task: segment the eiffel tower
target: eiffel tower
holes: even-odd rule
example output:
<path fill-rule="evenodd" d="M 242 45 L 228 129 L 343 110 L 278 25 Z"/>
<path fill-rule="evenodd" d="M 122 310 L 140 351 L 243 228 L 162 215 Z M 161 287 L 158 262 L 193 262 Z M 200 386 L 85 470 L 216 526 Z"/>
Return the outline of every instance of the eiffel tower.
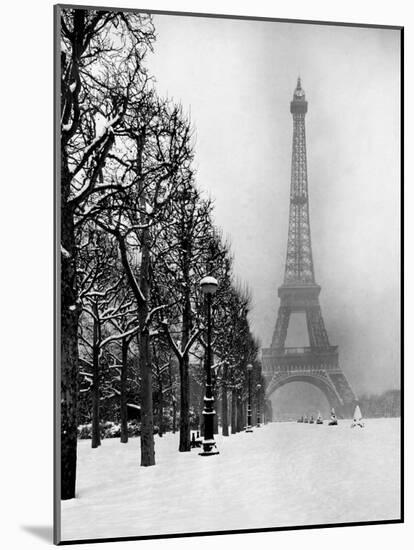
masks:
<path fill-rule="evenodd" d="M 276 324 L 270 348 L 262 350 L 263 373 L 267 383 L 266 392 L 267 398 L 280 387 L 290 382 L 302 381 L 315 385 L 325 394 L 331 407 L 335 408 L 337 415 L 342 417 L 351 416 L 356 398 L 338 362 L 338 347 L 330 344 L 322 315 L 319 299 L 321 288 L 315 281 L 312 253 L 310 228 L 305 129 L 305 116 L 308 104 L 299 77 L 290 107 L 293 118 L 293 136 L 288 240 L 284 281 L 278 290 L 280 302 Z M 305 313 L 310 347 L 285 347 L 291 313 Z"/>

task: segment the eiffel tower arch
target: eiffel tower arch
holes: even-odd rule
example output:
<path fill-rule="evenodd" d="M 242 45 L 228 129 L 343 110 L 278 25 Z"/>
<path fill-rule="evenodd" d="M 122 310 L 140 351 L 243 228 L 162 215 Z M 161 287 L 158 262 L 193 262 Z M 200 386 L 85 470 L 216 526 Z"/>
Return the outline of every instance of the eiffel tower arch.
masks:
<path fill-rule="evenodd" d="M 305 116 L 308 104 L 299 77 L 290 108 L 293 118 L 293 133 L 290 202 L 288 237 L 284 282 L 277 291 L 280 301 L 276 324 L 270 348 L 262 349 L 263 374 L 266 381 L 266 397 L 268 398 L 280 387 L 291 382 L 307 382 L 319 388 L 325 395 L 331 407 L 334 407 L 338 416 L 347 417 L 352 415 L 356 398 L 339 364 L 338 357 L 338 346 L 330 344 L 325 326 L 319 301 L 320 287 L 315 281 L 311 242 L 307 172 L 305 125 Z M 305 314 L 309 343 L 308 347 L 285 347 L 289 323 L 292 312 Z"/>

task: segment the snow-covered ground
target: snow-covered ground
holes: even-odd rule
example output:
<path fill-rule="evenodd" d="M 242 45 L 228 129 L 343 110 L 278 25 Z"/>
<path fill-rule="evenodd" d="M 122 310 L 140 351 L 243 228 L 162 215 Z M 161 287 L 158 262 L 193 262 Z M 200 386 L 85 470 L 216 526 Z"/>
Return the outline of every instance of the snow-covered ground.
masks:
<path fill-rule="evenodd" d="M 229 437 L 216 436 L 220 455 L 201 457 L 197 448 L 188 453 L 178 453 L 178 435 L 168 434 L 161 438 L 156 436 L 156 466 L 145 468 L 139 467 L 139 438 L 134 438 L 126 445 L 120 444 L 118 439 L 103 440 L 101 448 L 91 449 L 89 440 L 79 441 L 77 498 L 62 503 L 62 540 L 163 534 L 303 525 L 397 519 L 400 515 L 400 419 L 368 419 L 364 429 L 350 429 L 350 420 L 342 421 L 335 427 L 290 423 L 272 423 L 248 433 L 243 432 Z"/>

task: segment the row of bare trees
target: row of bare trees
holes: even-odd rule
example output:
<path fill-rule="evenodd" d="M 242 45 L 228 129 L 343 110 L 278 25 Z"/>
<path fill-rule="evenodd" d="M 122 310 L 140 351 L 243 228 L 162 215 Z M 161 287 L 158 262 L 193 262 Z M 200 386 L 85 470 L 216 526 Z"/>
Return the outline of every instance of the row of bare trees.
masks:
<path fill-rule="evenodd" d="M 359 397 L 358 402 L 363 412 L 364 417 L 368 418 L 383 417 L 401 417 L 401 390 L 388 390 L 378 395 L 363 395 Z"/>
<path fill-rule="evenodd" d="M 250 294 L 234 281 L 230 248 L 212 222 L 213 205 L 197 188 L 193 168 L 193 143 L 191 125 L 180 106 L 159 97 L 144 64 L 145 55 L 151 50 L 155 35 L 151 17 L 140 14 L 61 8 L 61 146 L 60 150 L 61 210 L 61 447 L 61 497 L 66 500 L 75 496 L 77 447 L 80 395 L 89 395 L 93 448 L 100 445 L 101 409 L 106 400 L 116 398 L 121 427 L 121 442 L 128 442 L 127 413 L 128 399 L 132 394 L 140 409 L 141 466 L 155 465 L 154 438 L 154 390 L 156 394 L 161 431 L 164 400 L 173 406 L 175 416 L 179 410 L 179 451 L 190 451 L 190 357 L 198 353 L 203 357 L 205 319 L 199 280 L 207 273 L 216 276 L 220 283 L 214 303 L 214 339 L 216 386 L 221 388 L 224 436 L 228 434 L 227 396 L 234 391 L 234 403 L 246 396 L 246 364 L 253 361 L 260 376 L 256 358 L 258 345 L 250 331 L 248 317 Z M 178 377 L 173 376 L 172 363 L 178 366 Z M 201 370 L 193 376 L 203 381 Z"/>

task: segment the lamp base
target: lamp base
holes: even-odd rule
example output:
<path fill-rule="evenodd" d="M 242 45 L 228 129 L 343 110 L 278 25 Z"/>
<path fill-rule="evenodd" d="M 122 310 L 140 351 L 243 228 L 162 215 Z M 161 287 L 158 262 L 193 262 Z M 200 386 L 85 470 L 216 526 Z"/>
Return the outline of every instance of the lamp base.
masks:
<path fill-rule="evenodd" d="M 203 451 L 199 453 L 197 453 L 201 456 L 210 456 L 219 454 L 219 452 L 217 449 L 216 444 L 214 440 L 211 440 L 207 441 L 203 441 L 202 446 L 203 444 Z"/>
<path fill-rule="evenodd" d="M 205 451 L 198 453 L 201 456 L 209 456 L 218 455 L 219 453 L 218 449 L 213 451 Z"/>

